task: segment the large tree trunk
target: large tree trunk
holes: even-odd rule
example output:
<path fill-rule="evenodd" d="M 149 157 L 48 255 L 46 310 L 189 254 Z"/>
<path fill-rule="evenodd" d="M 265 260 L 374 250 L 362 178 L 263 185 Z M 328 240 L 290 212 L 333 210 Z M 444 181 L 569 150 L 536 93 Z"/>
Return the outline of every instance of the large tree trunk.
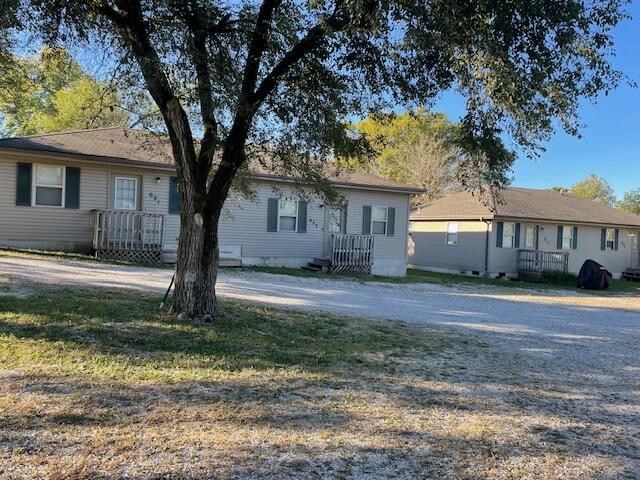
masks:
<path fill-rule="evenodd" d="M 198 182 L 194 185 L 189 183 L 188 179 L 183 178 L 180 186 L 181 208 L 181 226 L 178 247 L 175 277 L 175 286 L 172 311 L 178 314 L 182 314 L 199 321 L 210 321 L 221 314 L 215 291 L 219 260 L 218 241 L 218 226 L 219 212 L 204 214 L 204 200 L 206 193 L 206 182 Z"/>
<path fill-rule="evenodd" d="M 215 292 L 215 285 L 217 277 L 218 265 L 217 219 L 207 229 L 203 224 L 202 217 L 196 214 L 193 218 L 181 222 L 181 232 L 179 241 L 176 268 L 175 287 L 172 310 L 176 313 L 183 313 L 194 319 L 201 321 L 210 321 L 221 313 Z M 212 228 L 216 230 L 216 235 L 206 233 Z"/>

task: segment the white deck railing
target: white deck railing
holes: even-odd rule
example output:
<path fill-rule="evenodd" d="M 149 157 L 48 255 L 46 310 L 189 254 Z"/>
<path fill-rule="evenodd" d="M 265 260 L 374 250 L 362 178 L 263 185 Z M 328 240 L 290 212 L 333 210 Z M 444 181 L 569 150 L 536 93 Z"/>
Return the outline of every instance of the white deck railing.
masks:
<path fill-rule="evenodd" d="M 93 238 L 93 247 L 97 254 L 104 251 L 138 251 L 161 252 L 163 243 L 164 221 L 164 214 L 133 211 L 103 210 L 93 210 L 94 217 Z"/>
<path fill-rule="evenodd" d="M 374 255 L 374 239 L 373 235 L 359 235 L 333 234 L 331 241 L 332 247 L 331 252 L 331 270 L 338 273 L 344 272 L 351 273 L 359 273 L 370 274 Z"/>

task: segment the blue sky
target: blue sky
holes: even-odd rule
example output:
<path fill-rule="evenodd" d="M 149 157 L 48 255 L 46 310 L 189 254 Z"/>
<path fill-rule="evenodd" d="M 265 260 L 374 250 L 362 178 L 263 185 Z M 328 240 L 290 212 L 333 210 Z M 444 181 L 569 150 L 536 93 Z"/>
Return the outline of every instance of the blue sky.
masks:
<path fill-rule="evenodd" d="M 538 160 L 530 160 L 523 155 L 516 161 L 513 171 L 513 185 L 522 187 L 543 188 L 554 186 L 569 186 L 593 173 L 603 177 L 611 184 L 618 196 L 632 189 L 640 187 L 640 90 L 623 85 L 606 96 L 601 96 L 596 104 L 585 102 L 580 107 L 581 122 L 586 126 L 581 130 L 582 138 L 576 138 L 559 131 L 545 146 L 546 150 Z M 614 32 L 617 55 L 612 61 L 613 65 L 640 85 L 640 1 L 636 0 L 627 10 L 633 18 L 620 24 Z M 464 112 L 464 106 L 460 98 L 453 92 L 443 96 L 434 106 L 434 110 L 446 112 L 452 120 L 460 118 Z"/>

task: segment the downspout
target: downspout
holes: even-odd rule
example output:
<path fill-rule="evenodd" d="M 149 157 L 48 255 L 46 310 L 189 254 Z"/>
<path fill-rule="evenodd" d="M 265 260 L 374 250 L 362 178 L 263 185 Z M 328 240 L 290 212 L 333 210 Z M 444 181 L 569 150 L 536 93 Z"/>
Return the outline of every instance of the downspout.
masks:
<path fill-rule="evenodd" d="M 480 221 L 484 222 L 486 225 L 485 249 L 485 255 L 484 276 L 487 277 L 489 276 L 488 266 L 489 264 L 489 248 L 490 232 L 489 227 L 490 229 L 491 221 L 486 220 L 482 217 L 480 217 Z"/>

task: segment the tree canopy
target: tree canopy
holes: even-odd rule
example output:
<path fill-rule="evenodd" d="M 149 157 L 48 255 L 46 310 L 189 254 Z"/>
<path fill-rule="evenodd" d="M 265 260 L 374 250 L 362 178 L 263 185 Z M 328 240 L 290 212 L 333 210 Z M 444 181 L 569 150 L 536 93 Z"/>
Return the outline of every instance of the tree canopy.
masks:
<path fill-rule="evenodd" d="M 624 194 L 623 198 L 618 204 L 618 208 L 628 212 L 640 215 L 640 187 L 639 187 Z"/>
<path fill-rule="evenodd" d="M 450 121 L 444 113 L 432 113 L 423 108 L 408 110 L 400 114 L 373 113 L 352 125 L 352 130 L 359 139 L 365 140 L 371 150 L 354 157 L 337 159 L 338 164 L 353 169 L 360 169 L 393 180 L 424 189 L 425 193 L 412 199 L 414 206 L 442 196 L 448 192 L 461 189 L 463 185 L 462 167 L 465 163 L 465 152 L 461 136 L 461 126 Z M 505 158 L 513 156 L 513 152 L 503 148 L 499 154 Z M 479 179 L 488 172 L 476 170 L 476 174 Z"/>
<path fill-rule="evenodd" d="M 180 183 L 181 223 L 174 309 L 196 315 L 218 313 L 213 291 L 217 272 L 218 220 L 234 178 L 247 166 L 247 159 L 259 159 L 267 146 L 272 169 L 303 176 L 315 186 L 326 185 L 319 159 L 354 155 L 368 145 L 349 134 L 347 118 L 363 118 L 371 111 L 387 111 L 399 105 L 430 105 L 442 91 L 456 89 L 465 99 L 467 112 L 460 123 L 460 143 L 465 152 L 466 187 L 476 182 L 505 183 L 513 157 L 503 155 L 502 135 L 507 134 L 530 155 L 535 155 L 557 125 L 574 135 L 579 131 L 578 102 L 615 87 L 621 78 L 608 61 L 613 53 L 612 28 L 625 17 L 623 0 L 532 0 L 452 2 L 448 0 L 332 0 L 305 2 L 290 0 L 144 0 L 95 0 L 63 3 L 58 0 L 26 0 L 19 3 L 16 21 L 48 42 L 94 46 L 102 52 L 128 85 L 136 81 L 147 89 L 161 113 L 171 142 Z M 194 132 L 202 133 L 200 142 L 194 141 Z"/>
<path fill-rule="evenodd" d="M 569 188 L 569 193 L 579 197 L 586 198 L 600 202 L 613 207 L 616 203 L 616 198 L 614 190 L 605 179 L 594 174 L 590 174 L 587 178 L 576 183 Z"/>
<path fill-rule="evenodd" d="M 104 82 L 99 82 L 86 73 L 65 49 L 45 47 L 36 57 L 12 57 L 5 60 L 4 66 L 0 74 L 0 113 L 5 133 L 13 136 L 28 135 L 78 129 L 127 125 L 129 116 L 121 107 L 121 100 L 114 88 Z"/>

